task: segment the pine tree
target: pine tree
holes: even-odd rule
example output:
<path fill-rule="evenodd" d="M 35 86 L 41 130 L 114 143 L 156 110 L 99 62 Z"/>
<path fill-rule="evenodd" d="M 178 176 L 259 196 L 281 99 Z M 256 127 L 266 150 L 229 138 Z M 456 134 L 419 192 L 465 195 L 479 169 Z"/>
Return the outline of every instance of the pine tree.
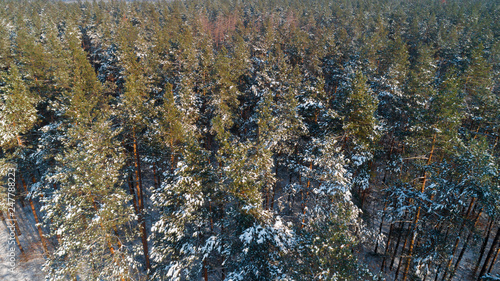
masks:
<path fill-rule="evenodd" d="M 131 155 L 130 161 L 133 165 L 135 189 L 131 190 L 132 195 L 135 199 L 139 226 L 141 233 L 142 246 L 145 263 L 145 271 L 151 268 L 149 255 L 148 232 L 145 216 L 147 208 L 145 207 L 146 199 L 143 177 L 143 167 L 141 163 L 142 133 L 145 127 L 147 127 L 153 114 L 149 94 L 149 83 L 142 63 L 136 52 L 140 51 L 142 39 L 137 29 L 133 27 L 131 22 L 125 21 L 121 27 L 118 39 L 121 45 L 121 59 L 124 77 L 123 93 L 118 98 L 118 113 L 120 116 L 125 140 Z M 128 36 L 132 36 L 135 40 L 130 41 Z"/>
<path fill-rule="evenodd" d="M 369 278 L 369 272 L 359 267 L 352 253 L 352 248 L 358 238 L 354 230 L 360 227 L 359 214 L 360 210 L 353 204 L 350 190 L 352 182 L 348 168 L 347 161 L 334 137 L 330 135 L 315 142 L 310 154 L 315 167 L 311 180 L 314 185 L 311 196 L 311 208 L 307 210 L 308 219 L 303 227 L 297 233 L 298 246 L 293 248 L 291 262 L 288 266 L 293 270 L 292 276 L 306 280 L 325 279 L 358 280 L 362 278 Z"/>
<path fill-rule="evenodd" d="M 375 113 L 377 104 L 377 100 L 372 96 L 371 92 L 367 86 L 367 80 L 359 70 L 354 75 L 351 93 L 348 95 L 345 106 L 348 112 L 344 122 L 344 130 L 347 138 L 352 138 L 353 145 L 359 145 L 367 149 L 376 141 L 377 134 L 376 130 L 377 122 L 375 118 Z"/>
<path fill-rule="evenodd" d="M 161 280 L 181 280 L 185 278 L 200 278 L 203 266 L 205 267 L 210 254 L 219 248 L 213 235 L 214 219 L 211 211 L 213 202 L 207 196 L 215 193 L 216 176 L 209 159 L 210 154 L 199 146 L 195 138 L 186 136 L 186 146 L 180 152 L 179 161 L 173 175 L 165 180 L 160 191 L 155 193 L 152 198 L 153 202 L 160 212 L 159 218 L 152 227 L 153 248 L 151 257 L 154 262 L 154 269 L 153 278 Z M 209 273 L 203 272 L 205 277 Z"/>
<path fill-rule="evenodd" d="M 60 237 L 59 244 L 54 254 L 44 265 L 50 280 L 65 280 L 69 278 L 82 278 L 86 280 L 93 280 L 97 278 L 107 278 L 124 280 L 131 277 L 137 266 L 133 259 L 133 251 L 127 248 L 131 238 L 130 230 L 125 227 L 133 217 L 131 206 L 127 205 L 129 198 L 121 187 L 122 180 L 120 173 L 123 164 L 124 154 L 117 142 L 118 129 L 113 128 L 108 116 L 102 113 L 108 112 L 106 106 L 98 107 L 98 102 L 106 101 L 101 94 L 102 89 L 85 55 L 76 43 L 78 39 L 74 33 L 69 46 L 72 53 L 75 68 L 73 74 L 72 95 L 68 106 L 67 117 L 72 122 L 67 125 L 65 145 L 64 149 L 56 159 L 58 163 L 56 172 L 50 180 L 56 182 L 58 186 L 44 207 L 47 214 L 45 220 L 50 223 L 52 235 Z"/>
<path fill-rule="evenodd" d="M 369 184 L 371 173 L 370 169 L 372 168 L 370 164 L 373 160 L 374 150 L 374 144 L 378 141 L 379 133 L 377 130 L 378 122 L 375 116 L 377 101 L 367 86 L 367 80 L 362 73 L 358 70 L 352 79 L 351 92 L 347 95 L 344 107 L 345 112 L 343 129 L 344 133 L 344 141 L 346 144 L 346 150 L 352 162 L 352 169 L 354 177 L 354 187 L 357 187 L 360 192 L 361 201 L 360 205 L 363 206 L 366 192 L 369 188 Z"/>
<path fill-rule="evenodd" d="M 16 65 L 12 65 L 7 73 L 2 73 L 2 85 L 0 89 L 1 93 L 0 114 L 1 122 L 0 133 L 1 137 L 0 142 L 0 146 L 11 145 L 14 141 L 20 146 L 24 146 L 24 142 L 22 138 L 22 134 L 27 133 L 35 124 L 38 118 L 36 106 L 38 97 L 30 92 L 22 79 L 21 75 Z"/>

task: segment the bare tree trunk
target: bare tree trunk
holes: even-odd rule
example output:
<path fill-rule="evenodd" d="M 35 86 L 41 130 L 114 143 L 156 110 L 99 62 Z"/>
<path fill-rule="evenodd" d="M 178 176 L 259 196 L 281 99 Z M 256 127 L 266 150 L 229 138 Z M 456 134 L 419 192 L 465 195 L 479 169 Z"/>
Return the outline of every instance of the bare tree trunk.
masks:
<path fill-rule="evenodd" d="M 276 193 L 278 183 L 277 179 L 278 179 L 278 163 L 277 157 L 278 157 L 282 154 L 280 153 L 279 152 L 278 156 L 273 157 L 274 164 L 275 170 L 275 180 L 273 184 L 272 191 L 270 206 L 270 209 L 273 210 L 274 208 L 274 204 Z"/>
<path fill-rule="evenodd" d="M 389 251 L 391 239 L 393 231 L 394 225 L 395 224 L 391 223 L 388 235 L 388 239 L 386 245 L 383 260 L 381 266 L 381 271 L 384 272 L 385 270 L 385 265 L 387 258 L 387 256 Z"/>
<path fill-rule="evenodd" d="M 473 233 L 474 233 L 473 230 L 474 229 L 470 230 L 465 242 L 459 255 L 457 259 L 457 261 L 450 275 L 450 279 L 454 279 L 453 278 L 458 268 L 468 246 L 469 242 L 472 237 Z M 476 227 L 477 223 L 482 212 L 482 210 L 481 208 L 476 216 L 474 223 L 474 228 Z"/>
<path fill-rule="evenodd" d="M 130 174 L 127 181 L 128 181 L 129 191 L 132 196 L 133 204 L 134 209 L 137 215 L 139 212 L 139 211 L 137 203 L 137 196 L 134 189 L 134 183 L 133 178 Z"/>
<path fill-rule="evenodd" d="M 496 234 L 493 241 L 489 251 L 488 252 L 487 256 L 482 268 L 478 277 L 478 280 L 480 280 L 482 276 L 486 274 L 487 270 L 487 268 L 492 259 L 498 242 L 499 242 L 500 236 L 500 226 L 497 230 Z"/>
<path fill-rule="evenodd" d="M 204 259 L 203 262 L 203 275 L 204 281 L 208 281 L 208 272 L 206 263 L 206 259 Z"/>
<path fill-rule="evenodd" d="M 400 243 L 401 237 L 403 236 L 404 226 L 404 221 L 400 222 L 400 227 L 401 231 L 399 236 L 398 234 L 398 237 L 394 251 L 392 256 L 391 261 L 389 268 L 391 270 L 392 270 L 394 263 L 396 255 L 397 257 L 397 253 Z M 409 233 L 410 229 L 408 229 L 407 234 L 403 237 L 405 237 L 405 242 L 408 235 L 408 231 Z M 403 248 L 402 252 L 404 250 L 404 246 Z"/>
<path fill-rule="evenodd" d="M 498 255 L 500 251 L 500 245 L 497 245 L 497 250 L 495 252 L 494 256 L 490 265 L 487 271 L 488 274 L 490 274 L 492 269 L 493 269 L 494 264 L 495 264 L 498 257 Z"/>
<path fill-rule="evenodd" d="M 455 241 L 453 249 L 448 262 L 444 273 L 441 281 L 445 281 L 448 273 L 450 269 L 453 262 L 454 256 L 459 245 L 460 239 L 461 241 L 460 236 L 465 226 L 465 223 L 470 214 L 476 198 L 472 198 L 465 215 L 460 226 L 457 237 Z"/>
<path fill-rule="evenodd" d="M 439 276 L 439 271 L 440 273 L 441 267 L 443 265 L 439 264 L 439 266 L 437 268 L 434 281 L 437 281 Z"/>
<path fill-rule="evenodd" d="M 385 202 L 383 210 L 383 214 L 381 218 L 381 222 L 379 226 L 379 229 L 378 236 L 380 236 L 382 232 L 383 224 L 385 216 L 386 206 L 387 208 L 387 202 Z M 379 244 L 377 239 L 375 250 L 374 248 L 374 252 L 376 255 L 378 248 Z"/>
<path fill-rule="evenodd" d="M 411 232 L 412 232 L 412 226 L 411 224 L 408 226 L 407 233 L 405 236 L 403 246 L 401 250 L 401 255 L 399 260 L 397 269 L 396 271 L 394 280 L 397 280 L 397 278 L 399 274 L 404 257 L 403 254 L 406 248 L 409 236 L 412 235 L 412 239 L 414 237 Z"/>
<path fill-rule="evenodd" d="M 473 271 L 474 276 L 475 275 L 481 263 L 487 245 L 489 241 L 489 236 L 490 238 L 492 228 L 494 223 L 494 218 L 490 218 L 490 223 L 487 229 L 487 234 L 483 242 L 480 250 L 480 254 Z"/>
<path fill-rule="evenodd" d="M 435 279 L 435 281 L 437 281 L 438 280 L 439 274 L 443 265 L 441 264 L 440 263 L 436 272 Z M 449 224 L 446 230 L 444 241 L 447 241 L 448 236 L 450 228 Z"/>

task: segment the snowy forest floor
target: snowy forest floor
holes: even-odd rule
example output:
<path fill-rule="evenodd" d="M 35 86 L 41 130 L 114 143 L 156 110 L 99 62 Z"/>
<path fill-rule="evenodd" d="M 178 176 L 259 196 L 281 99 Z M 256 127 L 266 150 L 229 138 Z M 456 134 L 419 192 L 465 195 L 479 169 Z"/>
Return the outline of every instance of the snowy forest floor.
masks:
<path fill-rule="evenodd" d="M 45 279 L 44 275 L 41 269 L 44 262 L 43 251 L 38 232 L 35 226 L 35 222 L 29 206 L 27 203 L 23 209 L 18 203 L 16 206 L 16 213 L 21 233 L 19 237 L 22 246 L 24 250 L 24 254 L 21 254 L 16 244 L 14 244 L 16 251 L 16 266 L 14 272 L 11 272 L 9 262 L 9 248 L 13 246 L 8 244 L 9 230 L 4 222 L 0 223 L 0 252 L 2 255 L 0 266 L 0 280 L 5 281 L 40 281 Z"/>
<path fill-rule="evenodd" d="M 375 246 L 374 242 L 370 242 L 358 245 L 355 252 L 359 260 L 365 264 L 374 274 L 379 274 L 381 270 L 381 266 L 385 249 L 385 244 L 387 241 L 387 236 L 389 232 L 390 224 L 384 221 L 382 231 L 384 238 L 384 242 L 378 246 L 377 254 L 374 252 Z M 383 196 L 382 191 L 373 186 L 373 188 L 366 198 L 366 202 L 362 209 L 363 209 L 365 221 L 370 229 L 378 233 L 382 217 L 379 212 L 384 208 L 382 200 Z M 465 251 L 464 256 L 456 273 L 452 280 L 455 281 L 473 281 L 477 280 L 477 276 L 473 276 L 472 272 L 479 255 L 481 243 L 475 242 L 471 242 L 470 247 Z M 394 281 L 396 269 L 400 259 L 397 256 L 391 271 L 387 265 L 382 275 L 384 281 Z M 491 276 L 500 275 L 500 263 L 497 261 L 491 271 Z M 487 219 L 483 215 L 479 221 L 477 227 L 483 229 L 487 223 Z M 493 235 L 491 235 L 486 248 L 489 249 L 493 241 Z M 434 276 L 426 278 L 428 280 L 434 280 Z M 401 271 L 398 277 L 401 280 Z M 460 242 L 460 248 L 463 246 Z"/>

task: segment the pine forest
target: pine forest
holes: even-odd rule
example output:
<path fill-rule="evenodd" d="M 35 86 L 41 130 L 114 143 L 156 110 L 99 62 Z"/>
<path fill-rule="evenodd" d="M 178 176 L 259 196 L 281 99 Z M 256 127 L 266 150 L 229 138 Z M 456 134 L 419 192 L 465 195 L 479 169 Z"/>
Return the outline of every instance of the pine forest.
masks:
<path fill-rule="evenodd" d="M 235 281 L 267 281 L 282 280 L 491 281 L 500 279 L 500 2 L 496 0 L 195 0 L 120 1 L 0 0 L 0 228 L 0 280 Z"/>

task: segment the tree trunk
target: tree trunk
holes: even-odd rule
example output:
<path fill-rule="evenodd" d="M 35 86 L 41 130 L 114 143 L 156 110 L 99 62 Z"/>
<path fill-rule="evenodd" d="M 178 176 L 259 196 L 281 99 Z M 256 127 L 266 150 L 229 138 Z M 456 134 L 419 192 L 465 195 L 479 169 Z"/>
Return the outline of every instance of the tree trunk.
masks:
<path fill-rule="evenodd" d="M 400 258 L 398 262 L 398 266 L 396 271 L 394 280 L 397 280 L 397 278 L 399 274 L 404 257 L 403 256 L 404 250 L 405 250 L 408 243 L 408 237 L 411 235 L 412 229 L 411 223 L 408 227 L 407 232 L 405 236 L 403 246 L 401 250 L 401 254 Z M 413 236 L 412 237 L 413 239 Z"/>
<path fill-rule="evenodd" d="M 490 274 L 492 269 L 493 269 L 494 264 L 495 264 L 498 257 L 498 255 L 500 251 L 500 245 L 497 245 L 497 250 L 495 252 L 494 256 L 490 265 L 487 271 L 488 274 Z"/>
<path fill-rule="evenodd" d="M 48 250 L 46 241 L 44 237 L 43 233 L 37 214 L 32 198 L 32 196 L 29 196 L 29 202 L 34 218 L 37 229 L 39 234 L 43 249 L 45 254 L 48 255 Z M 24 180 L 21 175 L 19 175 L 25 192 L 28 193 L 26 182 Z M 36 184 L 36 181 L 34 177 L 32 177 L 32 182 Z"/>
<path fill-rule="evenodd" d="M 278 183 L 277 179 L 279 178 L 278 175 L 278 162 L 277 157 L 281 156 L 281 152 L 277 154 L 279 155 L 274 157 L 273 158 L 275 170 L 275 180 L 273 184 L 272 191 L 270 206 L 270 209 L 273 210 L 274 208 L 274 204 L 276 193 Z"/>
<path fill-rule="evenodd" d="M 468 246 L 469 242 L 473 235 L 473 230 L 474 229 L 470 230 L 465 242 L 459 255 L 457 259 L 457 261 L 450 275 L 450 279 L 454 279 L 453 278 L 459 266 L 465 252 Z M 474 223 L 474 228 L 476 227 L 477 223 L 482 212 L 482 210 L 481 208 L 476 216 Z"/>
<path fill-rule="evenodd" d="M 439 273 L 441 269 L 441 264 L 439 264 L 439 266 L 437 268 L 434 281 L 438 281 Z"/>
<path fill-rule="evenodd" d="M 388 235 L 388 239 L 386 245 L 384 255 L 381 266 L 381 271 L 384 272 L 385 270 L 385 265 L 387 258 L 387 257 L 389 250 L 392 234 L 394 226 L 394 225 L 395 224 L 391 223 Z"/>
<path fill-rule="evenodd" d="M 134 186 L 133 178 L 131 175 L 128 177 L 128 181 L 129 191 L 132 196 L 134 211 L 135 209 L 136 214 L 140 214 L 139 213 L 137 202 L 137 197 L 135 193 Z"/>
<path fill-rule="evenodd" d="M 488 266 L 492 259 L 495 251 L 495 249 L 499 241 L 500 237 L 500 226 L 497 230 L 496 234 L 493 241 L 489 251 L 488 252 L 487 256 L 482 268 L 478 277 L 478 280 L 480 280 L 482 276 L 483 276 L 486 274 L 488 267 Z"/>
<path fill-rule="evenodd" d="M 203 275 L 204 281 L 208 281 L 208 272 L 206 264 L 206 259 L 204 259 L 203 262 Z"/>
<path fill-rule="evenodd" d="M 420 215 L 421 207 L 419 206 L 413 223 L 414 225 L 414 232 L 412 236 L 410 241 L 409 248 L 408 258 L 405 269 L 403 275 L 403 281 L 406 281 L 407 279 L 408 274 L 412 258 L 414 246 L 417 235 L 417 225 L 419 221 L 420 217 Z M 434 134 L 433 137 L 431 149 L 430 151 L 428 160 L 426 166 L 430 165 L 431 161 L 434 151 L 435 146 L 436 134 Z M 422 180 L 421 190 L 420 188 L 421 193 L 424 193 L 427 178 L 427 174 L 425 170 L 424 172 L 423 181 Z"/>
<path fill-rule="evenodd" d="M 467 210 L 465 215 L 460 226 L 457 237 L 455 241 L 453 249 L 448 262 L 444 273 L 441 281 L 445 281 L 448 273 L 450 269 L 453 262 L 454 256 L 459 245 L 461 239 L 460 238 L 461 233 L 462 233 L 465 226 L 465 223 L 468 217 L 469 217 L 476 198 L 472 198 L 472 199 Z"/>
<path fill-rule="evenodd" d="M 138 150 L 138 145 L 135 130 L 133 132 L 133 150 L 135 158 L 135 165 L 136 185 L 137 199 L 139 222 L 141 230 L 142 235 L 141 236 L 142 241 L 145 260 L 147 270 L 150 270 L 150 265 L 148 245 L 147 238 L 147 232 L 145 220 L 144 215 L 144 203 L 143 196 L 142 177 L 140 160 L 140 156 Z"/>
<path fill-rule="evenodd" d="M 494 223 L 494 218 L 490 218 L 490 223 L 487 229 L 487 234 L 483 242 L 480 250 L 480 254 L 473 271 L 474 276 L 475 275 L 481 263 L 487 245 L 489 241 L 489 236 L 490 238 L 492 228 Z"/>
<path fill-rule="evenodd" d="M 208 274 L 207 263 L 206 258 L 207 260 L 208 256 L 203 259 L 203 267 L 202 269 L 204 281 L 208 281 Z M 210 223 L 210 232 L 213 233 L 213 217 L 212 206 L 211 201 L 209 201 L 209 205 Z"/>
<path fill-rule="evenodd" d="M 391 270 L 392 270 L 399 246 L 402 235 L 403 237 L 404 225 L 404 221 L 400 222 L 400 227 L 401 231 L 399 236 L 398 234 L 398 237 L 394 251 L 392 256 L 391 261 L 389 268 Z M 404 236 L 407 237 L 408 234 Z M 405 240 L 406 242 L 406 239 Z"/>
<path fill-rule="evenodd" d="M 381 218 L 381 222 L 379 228 L 378 236 L 380 236 L 382 232 L 383 225 L 385 214 L 386 208 L 387 206 L 387 202 L 385 202 L 383 210 L 384 213 Z M 379 244 L 377 240 L 376 245 L 374 252 L 376 255 L 378 248 Z"/>

